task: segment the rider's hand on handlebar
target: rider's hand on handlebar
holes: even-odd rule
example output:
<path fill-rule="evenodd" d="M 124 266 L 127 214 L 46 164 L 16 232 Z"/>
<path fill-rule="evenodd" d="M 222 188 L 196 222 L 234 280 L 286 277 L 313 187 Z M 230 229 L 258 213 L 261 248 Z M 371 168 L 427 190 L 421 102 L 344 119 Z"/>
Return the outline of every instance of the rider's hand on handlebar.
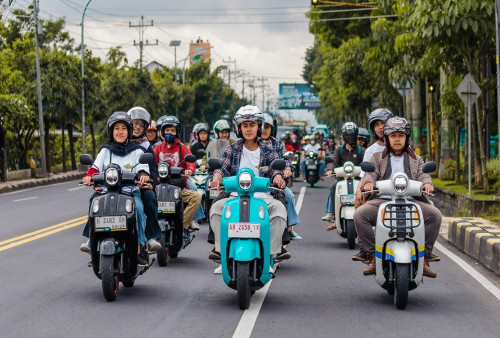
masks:
<path fill-rule="evenodd" d="M 365 196 L 363 192 L 362 191 L 358 189 L 356 192 L 355 204 L 355 208 L 357 208 L 365 203 Z"/>
<path fill-rule="evenodd" d="M 333 171 L 331 170 L 327 170 L 325 174 L 326 174 L 327 177 L 332 177 L 332 175 Z"/>
<path fill-rule="evenodd" d="M 374 188 L 374 184 L 371 182 L 366 182 L 363 188 L 365 192 L 371 192 L 373 194 L 375 193 Z"/>
<path fill-rule="evenodd" d="M 186 169 L 184 172 L 185 176 L 191 176 L 193 173 L 194 172 L 190 169 Z"/>
<path fill-rule="evenodd" d="M 205 172 L 206 170 L 206 166 L 205 165 L 201 165 L 199 168 L 200 171 Z"/>
<path fill-rule="evenodd" d="M 218 188 L 220 186 L 222 179 L 222 175 L 219 173 L 215 173 L 213 176 L 212 180 L 210 184 L 210 187 L 213 188 Z"/>
<path fill-rule="evenodd" d="M 143 174 L 139 175 L 138 179 L 139 183 L 138 181 L 139 186 L 141 186 L 147 183 L 149 183 L 150 177 L 150 176 L 146 174 Z"/>
<path fill-rule="evenodd" d="M 276 175 L 273 179 L 273 185 L 274 185 L 280 188 L 280 189 L 284 189 L 286 185 L 286 183 L 281 175 Z"/>
<path fill-rule="evenodd" d="M 85 176 L 82 181 L 82 183 L 86 185 L 86 186 L 90 186 L 92 183 L 91 184 L 92 180 L 92 177 L 90 176 Z"/>
<path fill-rule="evenodd" d="M 432 194 L 434 192 L 434 188 L 432 184 L 430 183 L 425 183 L 423 186 L 424 193 L 426 193 L 428 195 Z"/>
<path fill-rule="evenodd" d="M 292 174 L 292 173 L 291 169 L 287 167 L 283 172 L 284 178 L 287 178 L 291 176 Z"/>

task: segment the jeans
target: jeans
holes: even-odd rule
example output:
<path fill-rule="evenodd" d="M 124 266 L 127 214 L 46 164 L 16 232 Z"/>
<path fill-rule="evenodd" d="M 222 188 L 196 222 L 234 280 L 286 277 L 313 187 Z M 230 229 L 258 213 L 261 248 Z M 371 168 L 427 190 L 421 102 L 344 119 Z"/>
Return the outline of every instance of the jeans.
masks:
<path fill-rule="evenodd" d="M 285 191 L 287 203 L 286 207 L 287 211 L 287 225 L 289 226 L 293 226 L 299 224 L 300 222 L 298 215 L 295 208 L 295 198 L 293 193 L 290 188 L 286 187 L 285 186 Z"/>
<path fill-rule="evenodd" d="M 334 214 L 335 212 L 335 194 L 337 182 L 336 182 L 330 187 L 330 191 L 328 196 L 327 201 L 325 212 L 326 213 L 330 213 Z"/>
<path fill-rule="evenodd" d="M 157 239 L 162 238 L 162 234 L 158 222 L 158 205 L 157 198 L 153 190 L 146 189 L 141 191 L 141 198 L 144 205 L 144 211 L 147 219 L 146 222 L 145 234 L 147 239 Z"/>
<path fill-rule="evenodd" d="M 324 172 L 326 164 L 325 161 L 321 160 L 318 160 L 318 173 L 319 177 L 320 177 L 324 176 Z M 304 160 L 300 162 L 301 173 L 305 178 L 306 174 L 306 160 Z"/>
<path fill-rule="evenodd" d="M 194 216 L 194 219 L 197 221 L 205 218 L 205 216 L 203 206 L 201 203 L 196 212 Z M 188 189 L 193 191 L 197 191 L 197 187 L 196 186 L 192 181 L 188 179 L 187 182 L 187 187 Z"/>

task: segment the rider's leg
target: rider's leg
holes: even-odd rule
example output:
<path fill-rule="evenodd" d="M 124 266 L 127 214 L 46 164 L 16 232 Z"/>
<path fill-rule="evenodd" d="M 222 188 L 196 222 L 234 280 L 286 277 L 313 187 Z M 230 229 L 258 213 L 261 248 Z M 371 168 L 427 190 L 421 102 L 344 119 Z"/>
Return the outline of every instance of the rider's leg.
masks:
<path fill-rule="evenodd" d="M 203 207 L 200 203 L 200 205 L 196 211 L 195 216 L 194 214 L 194 219 L 197 221 L 202 219 L 205 218 L 204 209 L 203 211 Z M 188 178 L 187 183 L 187 187 L 188 189 L 193 191 L 197 191 L 196 185 L 190 180 Z"/>
<path fill-rule="evenodd" d="M 197 209 L 200 205 L 202 197 L 197 191 L 193 191 L 186 188 L 183 188 L 181 194 L 183 203 L 187 204 L 184 209 L 183 216 L 183 228 L 188 229 L 193 219 Z"/>
<path fill-rule="evenodd" d="M 141 247 L 145 245 L 146 243 L 145 229 L 146 225 L 146 216 L 144 212 L 144 206 L 141 198 L 141 194 L 139 189 L 137 189 L 133 191 L 133 193 L 134 198 L 138 224 L 138 244 L 142 246 Z"/>
<path fill-rule="evenodd" d="M 286 187 L 284 188 L 287 202 L 286 208 L 287 214 L 287 225 L 290 226 L 294 226 L 300 223 L 300 220 L 297 213 L 295 206 L 295 197 L 293 193 L 290 188 Z"/>
<path fill-rule="evenodd" d="M 282 239 L 283 233 L 286 227 L 286 222 L 287 212 L 285 207 L 281 201 L 274 199 L 265 199 L 268 208 L 270 220 L 271 240 L 271 255 L 278 255 L 281 251 L 282 243 Z"/>
<path fill-rule="evenodd" d="M 424 219 L 425 225 L 425 256 L 430 257 L 433 249 L 434 244 L 437 239 L 441 225 L 442 220 L 442 216 L 440 211 L 434 206 L 430 204 L 424 202 L 418 201 L 414 201 L 421 207 Z"/>
<path fill-rule="evenodd" d="M 324 176 L 325 168 L 326 164 L 324 160 L 319 160 L 318 163 L 318 173 L 319 177 L 323 177 Z"/>
<path fill-rule="evenodd" d="M 215 251 L 220 252 L 220 226 L 222 215 L 224 205 L 228 198 L 223 198 L 213 203 L 210 209 L 210 225 L 214 234 L 215 244 Z"/>
<path fill-rule="evenodd" d="M 148 189 L 141 191 L 141 198 L 144 205 L 144 211 L 146 215 L 146 226 L 145 233 L 147 240 L 152 239 L 158 239 L 162 237 L 161 230 L 158 223 L 158 206 L 157 199 L 155 193 L 151 190 Z"/>
<path fill-rule="evenodd" d="M 374 199 L 368 201 L 363 205 L 356 209 L 354 216 L 354 222 L 357 234 L 361 240 L 363 249 L 367 253 L 373 255 L 375 250 L 375 237 L 374 232 L 372 228 L 376 223 L 379 205 L 385 201 L 381 199 Z"/>

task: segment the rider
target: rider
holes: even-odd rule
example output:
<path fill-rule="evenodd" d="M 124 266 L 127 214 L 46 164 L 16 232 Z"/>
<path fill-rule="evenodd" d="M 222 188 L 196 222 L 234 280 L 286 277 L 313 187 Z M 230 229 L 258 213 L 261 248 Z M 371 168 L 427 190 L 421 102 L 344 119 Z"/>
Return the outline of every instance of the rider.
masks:
<path fill-rule="evenodd" d="M 187 177 L 193 175 L 196 166 L 195 163 L 189 163 L 184 161 L 184 157 L 191 153 L 188 147 L 180 141 L 179 137 L 180 131 L 180 123 L 176 116 L 165 116 L 161 128 L 161 133 L 164 139 L 163 143 L 154 148 L 154 151 L 157 163 L 165 161 L 172 167 L 182 167 L 184 170 L 183 184 L 181 192 L 182 203 L 186 204 L 183 213 L 183 218 L 184 236 L 188 238 L 188 229 L 195 230 L 200 230 L 199 226 L 192 222 L 196 212 L 200 205 L 202 198 L 200 194 L 196 191 L 196 187 L 194 187 L 194 191 L 190 189 L 186 189 L 187 181 Z"/>
<path fill-rule="evenodd" d="M 210 128 L 208 124 L 206 123 L 199 123 L 194 126 L 193 131 L 194 134 L 197 141 L 193 142 L 193 143 L 190 148 L 190 151 L 199 159 L 203 158 L 203 156 L 198 156 L 198 150 L 203 149 L 205 151 L 209 143 L 209 136 Z"/>
<path fill-rule="evenodd" d="M 215 140 L 210 141 L 206 149 L 206 156 L 204 157 L 203 164 L 206 165 L 209 159 L 214 158 L 220 159 L 227 148 L 232 144 L 237 141 L 230 139 L 230 126 L 227 120 L 221 119 L 216 121 L 213 127 L 213 129 L 215 136 Z"/>
<path fill-rule="evenodd" d="M 292 146 L 292 151 L 300 151 L 301 149 L 301 145 L 296 134 L 292 134 L 291 137 L 290 145 Z"/>
<path fill-rule="evenodd" d="M 278 154 L 272 149 L 264 144 L 259 138 L 262 132 L 263 115 L 259 108 L 255 106 L 247 105 L 239 109 L 235 115 L 233 121 L 241 139 L 227 149 L 222 156 L 223 165 L 221 169 L 216 170 L 211 183 L 211 187 L 219 187 L 223 177 L 235 176 L 241 167 L 251 168 L 255 175 L 269 177 L 273 184 L 283 189 L 286 184 L 280 171 L 270 169 L 271 162 L 278 158 Z M 287 211 L 282 201 L 275 199 L 269 194 L 255 193 L 265 200 L 269 211 L 271 235 L 271 255 L 280 260 L 290 258 L 291 254 L 282 247 L 282 236 L 286 226 Z M 228 198 L 222 198 L 213 204 L 210 210 L 210 223 L 215 234 L 215 248 L 209 253 L 209 259 L 220 260 L 220 224 L 224 205 Z M 277 192 L 279 198 L 284 198 L 283 192 Z"/>
<path fill-rule="evenodd" d="M 306 154 L 312 151 L 313 152 L 317 153 L 318 163 L 318 172 L 320 180 L 324 180 L 324 176 L 325 162 L 324 160 L 325 156 L 324 151 L 320 144 L 316 143 L 316 138 L 309 136 L 310 142 L 303 148 L 302 159 L 300 166 L 301 170 L 301 179 L 305 181 L 306 171 L 306 163 L 305 158 Z"/>
<path fill-rule="evenodd" d="M 370 140 L 370 135 L 367 129 L 362 127 L 360 127 L 358 131 L 358 135 L 357 144 L 366 150 L 367 146 L 368 147 Z"/>
<path fill-rule="evenodd" d="M 131 170 L 138 175 L 139 186 L 149 183 L 150 178 L 148 164 L 139 164 L 139 158 L 144 152 L 140 145 L 131 141 L 133 125 L 132 119 L 124 112 L 114 112 L 109 118 L 107 122 L 107 129 L 108 141 L 99 152 L 94 162 L 83 179 L 83 183 L 88 186 L 92 185 L 92 176 L 97 173 L 105 171 L 108 164 L 113 163 L 120 165 L 121 170 Z M 145 237 L 146 217 L 139 187 L 134 185 L 122 186 L 122 190 L 130 192 L 134 196 L 137 219 L 138 235 L 138 242 L 140 249 L 138 256 L 138 266 L 147 266 L 148 263 L 145 257 L 146 235 Z M 90 253 L 90 239 L 81 245 L 80 250 L 84 252 Z M 91 204 L 95 195 L 103 192 L 104 187 L 94 187 L 95 192 L 91 199 Z M 85 237 L 89 237 L 89 225 L 88 221 L 82 233 Z"/>
<path fill-rule="evenodd" d="M 161 143 L 161 141 L 158 136 L 157 131 L 157 126 L 155 121 L 153 120 L 152 119 L 146 132 L 146 136 L 152 148 L 154 148 L 156 145 Z"/>
<path fill-rule="evenodd" d="M 153 182 L 152 184 L 141 186 L 141 196 L 144 206 L 144 211 L 147 217 L 145 233 L 148 240 L 147 244 L 147 248 L 150 253 L 154 253 L 161 249 L 161 244 L 155 239 L 160 239 L 162 235 L 157 218 L 158 203 L 155 191 L 156 182 L 158 177 L 158 164 L 154 161 L 148 164 L 151 178 Z M 147 110 L 141 107 L 133 107 L 126 113 L 133 119 L 133 128 L 131 141 L 138 144 L 143 148 L 144 152 L 154 154 L 153 149 L 149 141 L 145 135 L 150 123 L 150 115 Z"/>
<path fill-rule="evenodd" d="M 344 142 L 342 146 L 337 148 L 334 152 L 333 157 L 333 162 L 328 164 L 328 168 L 326 174 L 329 178 L 332 174 L 334 168 L 342 166 L 347 161 L 353 162 L 354 165 L 360 165 L 363 159 L 364 151 L 357 143 L 358 135 L 358 126 L 353 122 L 345 122 L 341 129 L 342 138 Z M 327 201 L 326 212 L 322 219 L 325 221 L 333 221 L 327 228 L 327 232 L 336 229 L 335 214 L 335 197 L 337 182 L 335 182 L 330 188 L 330 193 Z"/>
<path fill-rule="evenodd" d="M 277 132 L 277 122 L 272 116 L 266 113 L 263 113 L 264 120 L 263 124 L 263 128 L 261 136 L 261 140 L 275 151 L 277 152 L 279 158 L 283 158 L 285 152 L 284 143 L 275 137 Z M 288 227 L 287 229 L 292 240 L 299 240 L 303 238 L 292 228 L 300 222 L 295 207 L 295 198 L 293 193 L 289 187 L 285 187 L 285 191 L 287 202 L 286 209 L 287 207 L 287 221 Z M 292 172 L 289 161 L 287 159 L 287 166 L 283 172 L 283 176 L 285 179 L 292 176 Z"/>
<path fill-rule="evenodd" d="M 438 235 L 442 217 L 440 211 L 429 202 L 428 195 L 434 191 L 430 175 L 423 173 L 422 169 L 424 162 L 422 158 L 414 153 L 409 145 L 411 132 L 411 128 L 408 122 L 403 117 L 394 117 L 387 120 L 384 129 L 384 135 L 386 146 L 384 150 L 373 155 L 371 161 L 375 166 L 374 173 L 365 173 L 363 187 L 364 191 L 374 194 L 373 190 L 377 181 L 391 178 L 395 172 L 405 172 L 410 179 L 422 182 L 424 193 L 421 197 L 414 197 L 413 201 L 420 206 L 423 214 L 425 227 L 425 251 L 423 275 L 434 279 L 438 274 L 430 268 L 429 263 L 435 241 Z M 372 227 L 376 225 L 379 206 L 387 200 L 382 195 L 371 199 L 357 209 L 354 215 L 354 220 L 357 233 L 362 243 L 363 250 L 370 258 L 368 266 L 363 271 L 363 275 L 371 275 L 376 273 L 376 265 L 374 251 L 375 237 Z"/>

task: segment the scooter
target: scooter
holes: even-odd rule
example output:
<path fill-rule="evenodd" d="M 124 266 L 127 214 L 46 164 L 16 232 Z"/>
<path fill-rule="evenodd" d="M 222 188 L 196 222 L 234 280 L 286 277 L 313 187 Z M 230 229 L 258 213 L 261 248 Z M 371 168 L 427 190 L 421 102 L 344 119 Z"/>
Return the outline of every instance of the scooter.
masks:
<path fill-rule="evenodd" d="M 294 178 L 298 178 L 300 175 L 300 151 L 296 151 L 292 153 L 292 156 L 290 161 L 294 172 Z"/>
<path fill-rule="evenodd" d="M 208 203 L 207 188 L 207 183 L 211 175 L 209 172 L 208 168 L 204 171 L 199 170 L 202 164 L 202 159 L 199 158 L 202 157 L 206 154 L 204 150 L 200 149 L 197 153 L 196 168 L 195 174 L 187 178 L 192 181 L 195 185 L 199 194 L 202 196 L 201 206 L 204 208 L 204 213 L 207 220 L 209 213 L 209 208 L 210 204 Z"/>
<path fill-rule="evenodd" d="M 306 161 L 306 182 L 309 183 L 311 187 L 315 187 L 313 185 L 319 181 L 319 174 L 318 161 L 317 157 L 318 155 L 315 151 L 311 151 L 306 154 L 304 161 Z"/>
<path fill-rule="evenodd" d="M 99 186 L 103 187 L 103 191 L 94 197 L 89 212 L 89 233 L 91 253 L 91 263 L 94 273 L 102 282 L 102 289 L 104 297 L 107 301 L 115 301 L 118 293 L 120 280 L 125 287 L 132 287 L 137 277 L 145 272 L 150 266 L 138 267 L 137 263 L 138 247 L 138 229 L 134 197 L 124 189 L 124 186 L 137 184 L 135 172 L 122 170 L 118 164 L 110 163 L 103 173 L 95 173 L 92 178 L 95 187 Z M 139 163 L 145 164 L 154 161 L 154 154 L 146 153 L 140 156 Z M 83 153 L 80 157 L 80 164 L 90 165 L 94 162 L 91 156 Z"/>
<path fill-rule="evenodd" d="M 181 191 L 184 184 L 183 179 L 184 175 L 182 167 L 172 167 L 166 162 L 159 162 L 158 169 L 159 183 L 156 187 L 156 192 L 158 203 L 158 222 L 163 235 L 162 239 L 160 240 L 161 248 L 157 253 L 157 258 L 159 266 L 167 266 L 170 258 L 177 258 L 180 250 L 186 248 L 196 236 L 190 231 L 188 232 L 189 236 L 184 239 L 183 218 L 183 210 L 182 195 Z M 194 163 L 196 159 L 195 155 L 189 154 L 184 157 L 185 162 Z"/>
<path fill-rule="evenodd" d="M 394 299 L 395 306 L 399 309 L 406 309 L 409 291 L 414 289 L 423 281 L 423 273 L 425 246 L 425 226 L 422 211 L 419 205 L 411 201 L 408 197 L 422 195 L 422 182 L 410 180 L 404 172 L 396 172 L 391 179 L 376 182 L 375 190 L 379 196 L 388 194 L 392 199 L 383 203 L 379 207 L 375 232 L 376 280 Z M 436 162 L 429 162 L 423 165 L 422 173 L 430 173 L 436 170 Z M 361 169 L 366 172 L 375 172 L 375 166 L 370 162 L 362 162 Z"/>
<path fill-rule="evenodd" d="M 355 195 L 359 182 L 359 176 L 361 172 L 361 168 L 359 166 L 355 166 L 353 162 L 347 161 L 341 166 L 334 169 L 334 175 L 337 180 L 335 195 L 335 206 L 334 215 L 337 226 L 337 231 L 340 236 L 347 239 L 348 247 L 350 250 L 355 248 L 357 234 L 354 225 L 355 199 L 356 195 Z M 326 162 L 332 162 L 332 157 L 326 157 Z"/>
<path fill-rule="evenodd" d="M 252 170 L 248 168 L 241 168 L 236 176 L 224 178 L 222 182 L 226 193 L 237 192 L 239 197 L 225 201 L 221 223 L 220 241 L 221 245 L 221 261 L 223 280 L 231 288 L 237 290 L 239 308 L 244 309 L 249 308 L 251 295 L 270 281 L 274 276 L 274 262 L 270 254 L 270 220 L 266 202 L 253 196 L 255 192 L 269 192 L 271 188 L 269 178 L 255 176 Z M 277 170 L 283 170 L 286 164 L 285 160 L 276 159 L 272 162 L 271 168 Z M 219 159 L 211 159 L 209 163 L 211 168 L 217 169 L 223 165 Z"/>

